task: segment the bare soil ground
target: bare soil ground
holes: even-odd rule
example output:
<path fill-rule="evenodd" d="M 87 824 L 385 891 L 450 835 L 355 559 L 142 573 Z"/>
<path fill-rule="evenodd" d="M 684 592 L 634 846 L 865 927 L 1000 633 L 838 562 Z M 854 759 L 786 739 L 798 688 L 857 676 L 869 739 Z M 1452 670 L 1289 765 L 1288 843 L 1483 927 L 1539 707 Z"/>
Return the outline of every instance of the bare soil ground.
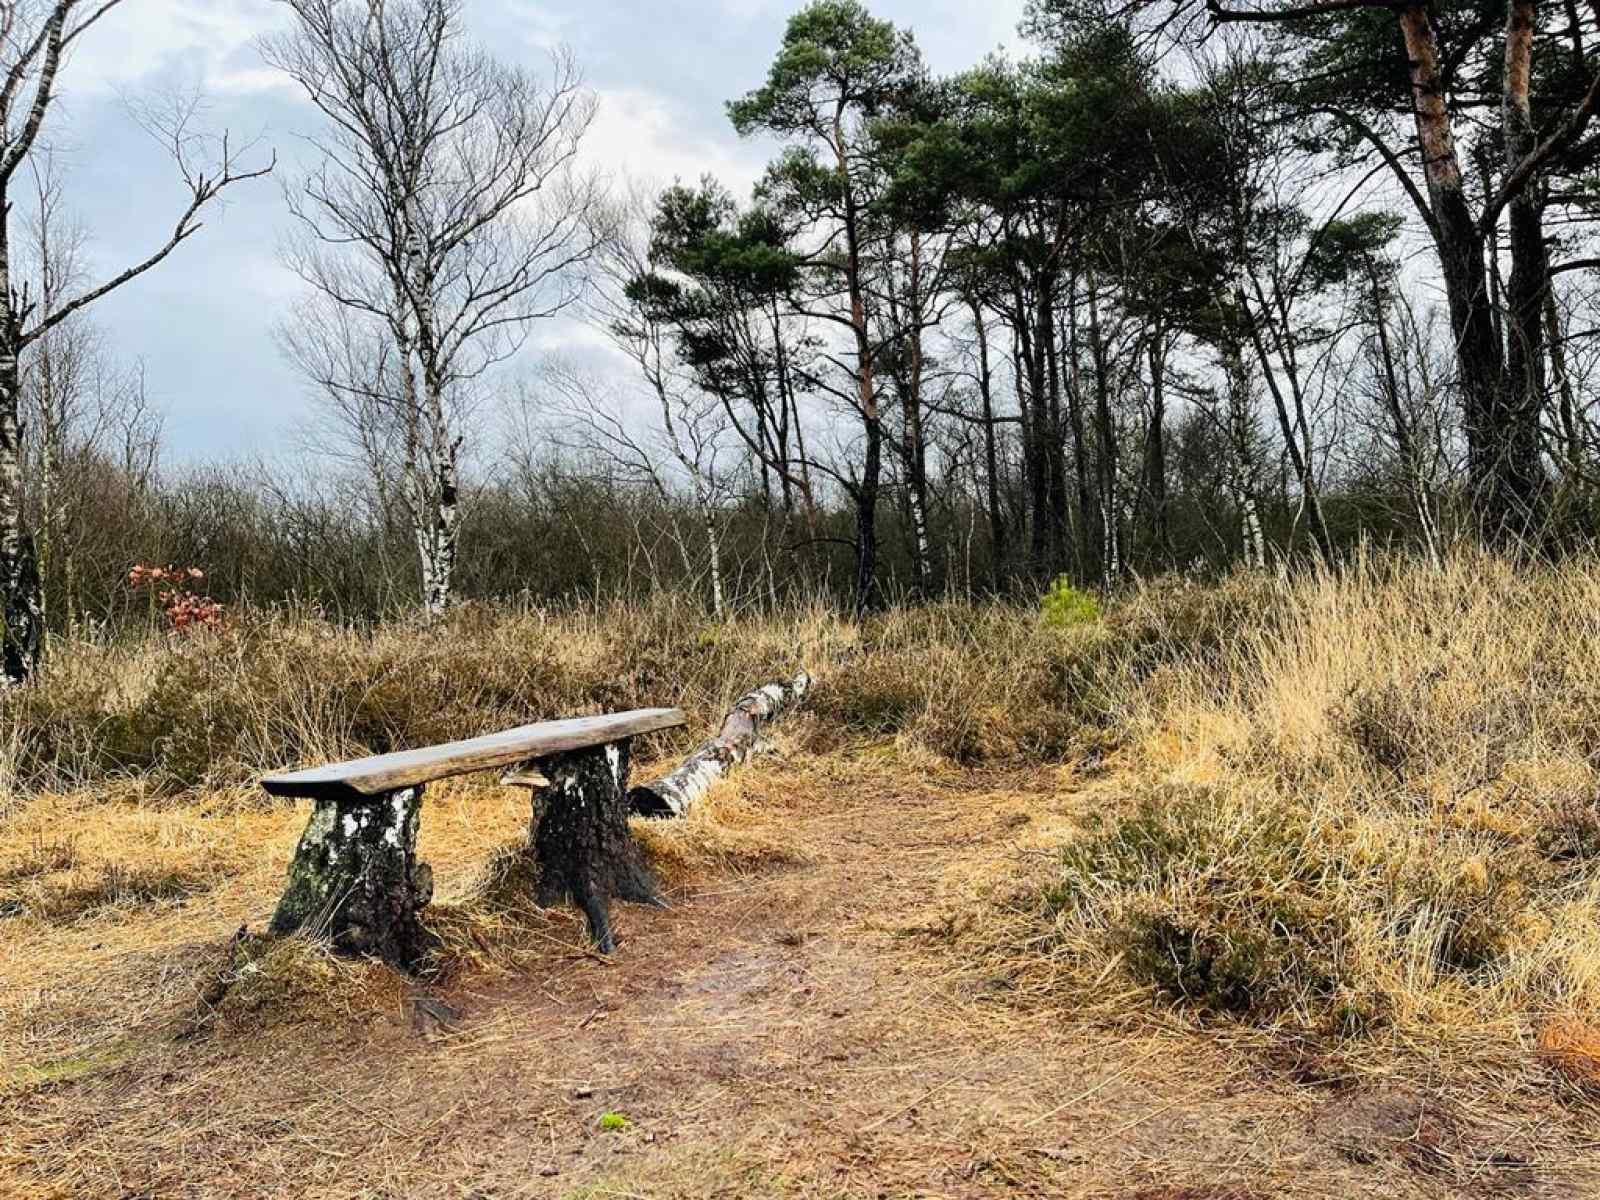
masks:
<path fill-rule="evenodd" d="M 242 857 L 201 893 L 50 922 L 26 918 L 0 922 L 0 1196 L 123 1197 L 1121 1197 L 1127 1200 L 1265 1200 L 1270 1197 L 1600 1196 L 1600 1154 L 1592 1112 L 1539 1099 L 1537 1088 L 1477 1091 L 1469 1078 L 1347 1082 L 1314 1057 L 1242 1051 L 1222 1032 L 1153 1019 L 1117 1026 L 1033 995 L 1019 996 L 999 961 L 968 953 L 964 925 L 1006 901 L 1093 803 L 1064 770 L 976 774 L 860 754 L 758 767 L 740 779 L 741 836 L 787 845 L 794 862 L 697 872 L 679 881 L 673 911 L 618 910 L 622 946 L 610 963 L 585 952 L 577 918 L 558 912 L 528 934 L 538 946 L 515 972 L 466 971 L 429 995 L 461 1011 L 454 1022 L 429 1015 L 403 980 L 362 992 L 348 1011 L 175 1037 L 199 981 L 240 921 L 263 921 L 304 813 L 285 811 L 220 817 L 206 835 Z M 429 799 L 422 847 L 446 885 L 527 819 L 521 797 L 482 791 Z M 143 816 L 153 848 L 191 828 Z"/>

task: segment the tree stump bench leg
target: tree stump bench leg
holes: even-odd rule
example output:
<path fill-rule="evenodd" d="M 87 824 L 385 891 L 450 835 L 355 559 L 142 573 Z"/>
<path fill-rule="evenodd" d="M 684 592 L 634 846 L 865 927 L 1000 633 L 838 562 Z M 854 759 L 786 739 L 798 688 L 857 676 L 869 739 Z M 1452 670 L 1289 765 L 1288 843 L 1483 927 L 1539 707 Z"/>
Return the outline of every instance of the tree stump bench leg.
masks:
<path fill-rule="evenodd" d="M 643 852 L 629 831 L 627 787 L 631 741 L 620 741 L 537 759 L 536 766 L 549 783 L 534 798 L 536 815 L 531 844 L 539 867 L 536 903 L 547 907 L 570 898 L 586 915 L 591 936 L 601 952 L 610 954 L 616 949 L 608 915 L 611 898 L 667 908 L 656 881 L 645 864 Z"/>
<path fill-rule="evenodd" d="M 432 937 L 421 924 L 419 913 L 433 898 L 432 869 L 416 860 L 415 841 L 420 819 L 423 789 L 420 785 L 370 797 L 365 803 L 318 799 L 288 870 L 288 884 L 269 926 L 274 934 L 286 935 L 303 929 L 326 934 L 337 949 L 350 953 L 375 955 L 404 970 L 413 967 L 432 945 Z"/>

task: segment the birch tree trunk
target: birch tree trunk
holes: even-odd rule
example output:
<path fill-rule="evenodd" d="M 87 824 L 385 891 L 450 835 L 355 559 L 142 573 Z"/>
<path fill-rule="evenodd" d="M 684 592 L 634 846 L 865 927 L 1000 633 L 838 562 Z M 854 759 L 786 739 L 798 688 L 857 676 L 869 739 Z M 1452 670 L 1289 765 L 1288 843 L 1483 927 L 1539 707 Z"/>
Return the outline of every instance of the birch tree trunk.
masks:
<path fill-rule="evenodd" d="M 1249 374 L 1237 331 L 1231 331 L 1224 339 L 1223 350 L 1227 380 L 1227 403 L 1226 426 L 1231 451 L 1230 478 L 1239 515 L 1244 560 L 1247 566 L 1259 568 L 1265 564 L 1265 547 L 1258 493 L 1258 472 Z"/>
<path fill-rule="evenodd" d="M 913 538 L 913 578 L 914 594 L 917 599 L 927 599 L 931 593 L 931 574 L 930 563 L 932 555 L 926 511 L 926 493 L 925 480 L 912 480 L 908 492 L 908 506 Z"/>
<path fill-rule="evenodd" d="M 803 668 L 787 683 L 773 683 L 747 693 L 736 702 L 718 734 L 699 745 L 673 772 L 653 782 L 635 786 L 629 794 L 633 812 L 653 817 L 682 817 L 726 772 L 767 747 L 762 735 L 767 724 L 802 701 L 812 687 L 812 677 Z"/>
<path fill-rule="evenodd" d="M 722 567 L 720 537 L 713 510 L 708 502 L 702 501 L 702 513 L 708 549 L 709 568 L 712 590 L 713 612 L 715 618 L 719 623 L 725 619 L 726 613 Z"/>
<path fill-rule="evenodd" d="M 904 400 L 906 445 L 907 497 L 913 544 L 912 566 L 914 594 L 919 599 L 926 599 L 931 593 L 933 582 L 932 550 L 927 517 L 928 497 L 925 436 L 922 407 L 923 357 L 922 321 L 923 313 L 921 235 L 914 231 L 910 236 L 910 265 L 906 317 L 909 328 L 907 338 L 907 382 Z"/>
<path fill-rule="evenodd" d="M 33 541 L 23 522 L 23 486 L 22 431 L 20 417 L 21 385 L 14 326 L 9 315 L 0 314 L 0 321 L 12 328 L 0 330 L 0 688 L 24 684 L 38 664 L 43 630 L 42 597 Z M 7 294 L 5 259 L 0 256 L 0 295 Z"/>
<path fill-rule="evenodd" d="M 437 620 L 446 613 L 453 599 L 453 577 L 457 559 L 459 514 L 457 460 L 459 440 L 440 439 L 444 442 L 436 451 L 438 457 L 435 489 L 430 497 L 432 510 L 427 514 L 430 524 L 425 538 L 422 567 L 424 607 L 429 620 Z"/>

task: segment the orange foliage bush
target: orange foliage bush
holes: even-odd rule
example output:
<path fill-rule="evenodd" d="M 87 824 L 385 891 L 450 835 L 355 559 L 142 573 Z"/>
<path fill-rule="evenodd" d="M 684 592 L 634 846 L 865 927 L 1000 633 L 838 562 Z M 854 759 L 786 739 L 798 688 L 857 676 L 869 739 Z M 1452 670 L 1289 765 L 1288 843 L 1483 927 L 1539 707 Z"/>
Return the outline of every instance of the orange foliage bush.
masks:
<path fill-rule="evenodd" d="M 200 628 L 218 629 L 224 623 L 223 605 L 195 592 L 192 585 L 204 578 L 204 572 L 198 568 L 160 567 L 137 563 L 129 572 L 128 581 L 131 587 L 148 589 L 155 598 L 172 630 L 180 632 Z"/>

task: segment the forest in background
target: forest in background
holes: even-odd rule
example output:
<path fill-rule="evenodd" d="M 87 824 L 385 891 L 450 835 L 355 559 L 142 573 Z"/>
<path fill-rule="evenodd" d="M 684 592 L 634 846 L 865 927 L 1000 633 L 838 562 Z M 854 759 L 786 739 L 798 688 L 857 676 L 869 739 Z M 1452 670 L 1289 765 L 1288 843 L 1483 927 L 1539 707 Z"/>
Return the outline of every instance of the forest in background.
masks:
<path fill-rule="evenodd" d="M 13 370 L 0 376 L 0 537 L 10 678 L 27 675 L 43 636 L 146 611 L 127 574 L 138 562 L 200 567 L 219 602 L 300 600 L 353 620 L 478 598 L 602 598 L 690 588 L 716 614 L 824 594 L 861 611 L 891 599 L 1036 593 L 1053 578 L 1107 588 L 1132 575 L 1338 555 L 1366 539 L 1437 555 L 1462 539 L 1556 551 L 1588 541 L 1594 513 L 1596 318 L 1593 242 L 1597 14 L 1576 5 L 1326 2 L 1271 11 L 1144 0 L 1033 0 L 1023 27 L 1031 52 L 935 78 L 912 36 L 849 0 L 820 0 L 794 14 L 761 85 L 726 105 L 733 129 L 776 145 L 755 194 L 738 197 L 711 176 L 662 187 L 596 175 L 582 153 L 596 103 L 570 50 L 532 66 L 502 62 L 475 43 L 458 0 L 288 0 L 286 29 L 260 46 L 317 110 L 316 166 L 280 179 L 293 229 L 282 253 L 307 290 L 279 334 L 321 414 L 297 456 L 165 467 L 159 412 L 88 315 L 93 298 L 67 181 L 36 137 L 57 88 L 52 61 L 95 12 L 61 0 L 45 5 L 6 102 L 13 149 L 0 172 L 17 207 L 5 248 Z M 194 106 L 146 111 L 195 197 L 164 254 L 186 240 L 223 187 L 272 172 L 273 161 L 194 131 Z M 534 356 L 528 340 L 556 314 L 579 315 L 608 352 Z"/>

